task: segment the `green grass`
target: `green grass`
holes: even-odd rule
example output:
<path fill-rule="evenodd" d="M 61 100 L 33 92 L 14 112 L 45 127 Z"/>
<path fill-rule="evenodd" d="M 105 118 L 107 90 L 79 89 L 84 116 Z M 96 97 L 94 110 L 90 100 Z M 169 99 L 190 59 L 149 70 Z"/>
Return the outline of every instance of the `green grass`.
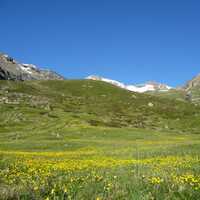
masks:
<path fill-rule="evenodd" d="M 199 156 L 200 148 L 200 137 L 196 134 L 179 134 L 163 132 L 147 131 L 139 129 L 90 127 L 92 128 L 67 128 L 60 132 L 58 137 L 53 132 L 45 131 L 41 133 L 33 132 L 32 134 L 24 133 L 18 133 L 18 139 L 11 133 L 4 133 L 0 139 L 0 150 L 1 159 L 0 164 L 1 170 L 1 183 L 0 190 L 2 199 L 44 199 L 48 197 L 50 199 L 64 199 L 65 189 L 69 199 L 158 199 L 198 199 L 200 196 L 199 180 L 200 164 Z M 181 182 L 178 180 L 185 176 L 190 178 Z M 173 179 L 173 175 L 177 178 L 178 182 Z M 158 180 L 158 184 L 154 179 Z M 193 178 L 195 182 L 193 186 Z M 193 176 L 191 179 L 189 175 Z"/>
<path fill-rule="evenodd" d="M 188 102 L 192 103 L 196 105 L 199 105 L 200 103 L 200 87 L 198 83 L 197 85 L 192 87 L 188 89 L 173 89 L 166 92 L 162 92 L 158 91 L 148 92 L 150 94 L 154 96 L 165 98 L 177 100 L 177 101 Z"/>
<path fill-rule="evenodd" d="M 2 92 L 1 97 L 7 97 L 11 102 L 17 99 L 19 105 L 0 104 L 0 111 L 4 113 L 0 118 L 0 120 L 4 122 L 3 128 L 12 128 L 13 121 L 14 121 L 18 129 L 22 124 L 22 128 L 24 128 L 24 123 L 28 125 L 36 120 L 37 123 L 42 123 L 42 120 L 51 121 L 57 121 L 69 126 L 87 126 L 114 127 L 129 127 L 182 132 L 198 133 L 200 129 L 200 119 L 199 121 L 200 111 L 199 107 L 186 102 L 177 101 L 173 99 L 169 99 L 145 94 L 140 94 L 129 92 L 106 83 L 98 81 L 84 80 L 72 80 L 67 81 L 38 81 L 16 82 L 1 81 L 0 86 Z M 12 115 L 13 120 L 9 120 L 5 120 L 11 117 L 8 115 Z M 153 103 L 153 107 L 149 106 L 149 103 Z M 37 120 L 41 118 L 40 122 L 37 121 Z M 20 119 L 17 115 L 21 115 Z"/>
<path fill-rule="evenodd" d="M 132 93 L 102 82 L 86 80 L 67 81 L 36 81 L 18 82 L 0 81 L 0 99 L 7 98 L 6 102 L 0 104 L 0 199 L 82 199 L 87 200 L 114 199 L 200 199 L 200 161 L 199 157 L 200 149 L 200 125 L 199 121 L 200 113 L 199 107 L 189 103 L 145 94 Z M 153 107 L 149 106 L 149 102 L 153 103 Z"/>
<path fill-rule="evenodd" d="M 187 102 L 186 96 L 187 92 L 185 90 L 181 89 L 171 89 L 171 90 L 163 92 L 158 91 L 154 91 L 148 92 L 149 94 L 154 95 L 158 97 L 166 98 L 171 99 L 177 100 L 178 101 Z"/>

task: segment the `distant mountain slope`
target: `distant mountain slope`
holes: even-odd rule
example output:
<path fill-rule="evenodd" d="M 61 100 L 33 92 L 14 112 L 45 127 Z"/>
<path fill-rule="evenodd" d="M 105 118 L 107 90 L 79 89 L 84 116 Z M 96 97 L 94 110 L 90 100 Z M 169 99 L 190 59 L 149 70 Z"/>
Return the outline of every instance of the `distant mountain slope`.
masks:
<path fill-rule="evenodd" d="M 53 79 L 59 80 L 63 80 L 64 78 L 56 73 L 49 70 L 45 70 L 37 68 L 35 65 L 29 64 L 23 64 L 18 62 L 11 57 L 5 54 L 0 54 L 0 79 L 3 80 L 55 80 Z"/>
<path fill-rule="evenodd" d="M 15 129 L 19 130 L 29 130 L 30 124 L 35 126 L 35 129 L 41 129 L 47 128 L 51 129 L 51 126 L 47 124 L 54 121 L 57 127 L 80 127 L 84 128 L 97 126 L 102 127 L 130 127 L 169 131 L 184 132 L 191 133 L 189 132 L 199 133 L 200 129 L 200 125 L 199 121 L 200 115 L 200 107 L 194 105 L 190 103 L 178 101 L 173 99 L 161 98 L 156 96 L 131 92 L 101 81 L 83 80 L 70 80 L 58 81 L 55 80 L 49 81 L 0 81 L 0 113 L 0 132 L 5 130 L 10 131 Z"/>
<path fill-rule="evenodd" d="M 187 82 L 185 86 L 184 87 L 187 91 L 191 90 L 196 87 L 200 87 L 200 74 L 198 74 L 198 75 L 194 77 L 194 78 Z"/>
<path fill-rule="evenodd" d="M 181 101 L 185 101 L 190 102 L 196 104 L 200 104 L 200 75 L 198 75 L 196 76 L 185 84 L 184 86 L 175 88 L 164 93 L 159 92 L 155 91 L 149 93 L 156 96 L 162 97 L 179 100 Z"/>
<path fill-rule="evenodd" d="M 150 91 L 156 91 L 165 92 L 170 90 L 171 88 L 171 87 L 165 84 L 158 83 L 154 82 L 148 82 L 144 84 L 136 85 L 126 85 L 118 81 L 102 77 L 93 75 L 86 77 L 86 79 L 97 80 L 106 82 L 114 85 L 119 87 L 130 91 L 142 93 Z"/>
<path fill-rule="evenodd" d="M 186 98 L 190 101 L 194 103 L 195 103 L 199 104 L 200 102 L 200 74 L 194 77 L 194 78 L 187 82 L 185 86 L 183 88 L 186 92 Z"/>

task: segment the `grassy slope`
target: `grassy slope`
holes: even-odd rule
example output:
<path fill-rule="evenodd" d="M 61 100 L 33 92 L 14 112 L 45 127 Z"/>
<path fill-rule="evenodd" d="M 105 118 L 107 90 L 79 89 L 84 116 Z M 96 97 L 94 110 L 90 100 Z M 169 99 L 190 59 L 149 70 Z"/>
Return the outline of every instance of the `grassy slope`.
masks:
<path fill-rule="evenodd" d="M 200 161 L 198 157 L 200 151 L 199 120 L 199 107 L 183 102 L 155 97 L 149 95 L 132 93 L 102 82 L 86 80 L 75 81 L 51 81 L 15 82 L 4 81 L 0 82 L 1 97 L 8 97 L 10 103 L 17 99 L 18 104 L 0 104 L 0 159 L 0 198 L 5 199 L 55 199 L 155 199 L 200 199 L 200 193 Z M 153 107 L 148 106 L 149 102 L 153 103 Z"/>
<path fill-rule="evenodd" d="M 172 99 L 184 102 L 188 102 L 186 100 L 186 92 L 183 90 L 179 89 L 175 90 L 177 89 L 171 89 L 171 90 L 164 92 L 158 92 L 154 91 L 148 93 L 156 96 L 159 97 L 160 97 Z"/>
<path fill-rule="evenodd" d="M 4 113 L 0 118 L 3 123 L 2 128 L 4 129 L 13 130 L 13 126 L 19 129 L 20 127 L 25 128 L 25 127 L 30 128 L 29 123 L 39 129 L 42 124 L 48 122 L 53 122 L 57 121 L 58 126 L 77 126 L 81 125 L 86 126 L 121 127 L 134 127 L 150 129 L 162 130 L 164 129 L 173 131 L 198 133 L 200 129 L 199 117 L 200 115 L 200 108 L 188 103 L 164 98 L 160 98 L 149 95 L 132 93 L 103 82 L 87 80 L 76 80 L 72 81 L 55 81 L 15 82 L 1 82 L 0 87 L 4 88 L 1 96 L 8 96 L 11 101 L 18 98 L 21 103 L 18 105 L 0 105 L 0 110 Z M 16 97 L 19 93 L 24 96 Z M 149 103 L 153 103 L 153 106 L 149 106 Z M 21 118 L 17 116 L 21 114 Z M 9 120 L 10 116 L 12 120 Z M 33 95 L 29 97 L 28 95 Z"/>
<path fill-rule="evenodd" d="M 200 103 L 200 86 L 198 85 L 196 86 L 194 86 L 186 91 L 187 90 L 176 89 L 178 90 L 171 90 L 167 92 L 150 92 L 149 94 L 153 95 L 154 96 L 161 97 L 165 98 L 172 99 L 180 101 L 185 102 L 189 101 L 197 105 L 199 105 Z"/>

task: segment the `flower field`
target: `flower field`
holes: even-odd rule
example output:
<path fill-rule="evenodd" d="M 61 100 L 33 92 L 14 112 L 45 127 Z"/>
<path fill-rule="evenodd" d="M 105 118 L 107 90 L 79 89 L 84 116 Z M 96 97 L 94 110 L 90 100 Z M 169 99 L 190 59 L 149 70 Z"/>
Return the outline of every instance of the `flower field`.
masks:
<path fill-rule="evenodd" d="M 167 94 L 172 98 L 166 98 L 155 95 L 135 93 L 130 92 L 101 81 L 84 80 L 44 81 L 0 81 L 0 199 L 5 200 L 138 200 L 196 200 L 200 199 L 200 122 L 200 107 L 185 100 L 183 94 Z"/>
<path fill-rule="evenodd" d="M 85 144 L 85 146 L 74 149 L 71 147 L 62 151 L 51 150 L 51 146 L 45 151 L 38 150 L 34 152 L 31 144 L 25 149 L 14 149 L 14 143 L 11 151 L 3 148 L 0 152 L 0 184 L 0 193 L 2 199 L 41 199 L 46 200 L 63 199 L 92 199 L 96 200 L 111 199 L 200 199 L 200 174 L 199 139 L 199 135 L 183 135 L 164 133 L 157 133 L 149 135 L 148 131 L 135 130 L 109 129 L 104 129 L 104 134 L 107 130 L 106 140 L 100 140 L 102 129 L 96 131 L 95 138 L 90 138 L 94 130 L 87 129 L 90 146 L 85 141 L 85 137 L 76 139 L 72 142 Z M 120 137 L 127 132 L 129 137 Z M 113 137 L 114 131 L 118 137 Z M 33 138 L 32 145 L 36 141 Z"/>

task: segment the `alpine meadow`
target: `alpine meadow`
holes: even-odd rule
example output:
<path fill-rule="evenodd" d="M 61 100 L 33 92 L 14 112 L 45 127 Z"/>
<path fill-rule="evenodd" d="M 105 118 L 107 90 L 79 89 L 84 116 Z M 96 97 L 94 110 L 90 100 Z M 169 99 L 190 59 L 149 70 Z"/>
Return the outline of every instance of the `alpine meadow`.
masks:
<path fill-rule="evenodd" d="M 173 97 L 176 90 L 171 89 L 167 93 L 151 91 L 146 93 L 136 93 L 103 81 L 95 80 L 7 80 L 0 80 L 0 153 L 1 157 L 0 164 L 1 171 L 0 176 L 0 195 L 2 199 L 93 199 L 97 200 L 110 199 L 200 199 L 200 138 L 199 134 L 200 128 L 200 110 L 198 104 L 188 100 L 184 95 L 187 89 L 177 90 L 177 94 L 183 94 Z M 14 66 L 13 60 L 2 55 L 2 61 Z"/>
<path fill-rule="evenodd" d="M 200 1 L 194 0 L 169 0 L 165 1 L 155 0 L 72 0 L 0 0 L 0 17 L 1 21 L 0 30 L 0 200 L 200 200 L 200 53 Z"/>

